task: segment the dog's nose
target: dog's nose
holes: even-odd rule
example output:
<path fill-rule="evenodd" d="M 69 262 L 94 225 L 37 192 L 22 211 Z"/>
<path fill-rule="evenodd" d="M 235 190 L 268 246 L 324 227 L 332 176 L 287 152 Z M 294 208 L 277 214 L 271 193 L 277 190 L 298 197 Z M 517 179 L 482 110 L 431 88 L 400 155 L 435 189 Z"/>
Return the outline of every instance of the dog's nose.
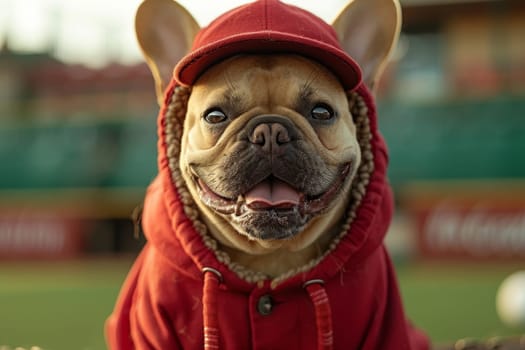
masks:
<path fill-rule="evenodd" d="M 267 152 L 275 152 L 280 149 L 281 146 L 290 142 L 295 138 L 295 129 L 292 123 L 286 118 L 279 116 L 267 115 L 263 115 L 252 119 L 247 125 L 247 129 L 249 133 L 248 137 L 250 142 L 258 146 L 263 150 Z"/>
<path fill-rule="evenodd" d="M 264 123 L 257 125 L 253 131 L 251 138 L 251 142 L 255 144 L 259 145 L 264 148 L 269 145 L 274 146 L 278 146 L 285 143 L 289 142 L 290 138 L 288 132 L 285 127 L 281 124 L 277 123 L 271 123 L 269 124 Z"/>

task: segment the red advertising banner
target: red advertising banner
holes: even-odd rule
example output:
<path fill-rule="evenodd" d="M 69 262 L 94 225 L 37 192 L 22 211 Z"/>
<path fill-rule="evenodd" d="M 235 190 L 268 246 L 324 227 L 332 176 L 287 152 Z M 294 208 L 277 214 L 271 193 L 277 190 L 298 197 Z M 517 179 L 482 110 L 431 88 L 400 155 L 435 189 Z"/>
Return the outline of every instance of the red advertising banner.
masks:
<path fill-rule="evenodd" d="M 0 259 L 17 259 L 21 258 L 38 259 L 44 258 L 48 259 L 73 257 L 81 253 L 84 243 L 83 227 L 79 221 L 73 219 L 47 215 L 30 214 L 28 215 L 20 215 L 0 216 Z"/>
<path fill-rule="evenodd" d="M 522 189 L 514 187 L 500 191 L 495 191 L 495 186 L 479 187 L 473 188 L 461 186 L 454 186 L 447 188 L 441 184 L 433 188 L 427 184 L 423 187 L 412 188 L 404 198 L 404 203 L 416 228 L 416 246 L 421 257 L 432 258 L 478 260 L 525 260 L 525 187 Z"/>

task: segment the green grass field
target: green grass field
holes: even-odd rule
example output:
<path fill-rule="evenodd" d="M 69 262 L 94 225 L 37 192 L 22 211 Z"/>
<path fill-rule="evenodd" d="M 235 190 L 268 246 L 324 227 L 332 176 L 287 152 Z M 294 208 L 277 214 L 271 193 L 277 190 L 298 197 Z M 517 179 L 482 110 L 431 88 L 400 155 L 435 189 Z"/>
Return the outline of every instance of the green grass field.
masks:
<path fill-rule="evenodd" d="M 85 260 L 70 262 L 27 262 L 23 263 L 5 262 L 0 263 L 0 345 L 29 347 L 36 344 L 46 350 L 104 350 L 103 323 L 112 308 L 122 282 L 132 262 L 130 258 L 114 259 Z M 398 274 L 408 315 L 416 324 L 426 330 L 433 340 L 439 342 L 465 337 L 489 337 L 495 335 L 519 334 L 520 330 L 508 329 L 498 320 L 495 309 L 495 297 L 499 282 L 517 267 L 482 265 L 477 267 L 470 265 L 424 265 L 404 264 L 398 267 Z"/>

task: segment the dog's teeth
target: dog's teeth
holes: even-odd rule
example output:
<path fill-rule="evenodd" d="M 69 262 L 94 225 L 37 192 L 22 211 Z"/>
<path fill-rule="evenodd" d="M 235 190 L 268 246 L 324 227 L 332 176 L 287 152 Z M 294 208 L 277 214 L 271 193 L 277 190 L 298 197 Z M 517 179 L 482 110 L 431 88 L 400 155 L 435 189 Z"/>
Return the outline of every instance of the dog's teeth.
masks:
<path fill-rule="evenodd" d="M 301 200 L 301 205 L 299 205 L 298 210 L 299 208 L 299 212 L 302 217 L 305 217 L 307 210 L 308 205 L 306 201 L 305 200 Z"/>
<path fill-rule="evenodd" d="M 235 215 L 239 216 L 240 215 L 242 214 L 242 207 L 245 200 L 244 196 L 243 195 L 239 195 L 236 202 L 235 209 Z"/>

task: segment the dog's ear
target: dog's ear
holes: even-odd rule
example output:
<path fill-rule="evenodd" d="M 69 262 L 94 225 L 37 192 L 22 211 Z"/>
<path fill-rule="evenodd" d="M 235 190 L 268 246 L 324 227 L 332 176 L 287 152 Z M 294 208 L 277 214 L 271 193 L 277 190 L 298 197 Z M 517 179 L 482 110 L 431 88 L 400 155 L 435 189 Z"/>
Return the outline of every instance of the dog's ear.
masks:
<path fill-rule="evenodd" d="M 353 0 L 341 11 L 332 24 L 338 35 L 343 48 L 361 66 L 364 82 L 373 89 L 381 74 L 392 50 L 396 46 L 399 36 L 401 25 L 401 8 L 398 0 Z"/>
<path fill-rule="evenodd" d="M 173 69 L 176 64 L 190 49 L 194 38 L 200 28 L 197 22 L 187 10 L 173 0 L 145 0 L 138 8 L 135 19 L 135 26 L 137 38 L 146 60 L 152 72 L 155 82 L 158 105 L 162 105 L 164 90 L 171 79 Z"/>

